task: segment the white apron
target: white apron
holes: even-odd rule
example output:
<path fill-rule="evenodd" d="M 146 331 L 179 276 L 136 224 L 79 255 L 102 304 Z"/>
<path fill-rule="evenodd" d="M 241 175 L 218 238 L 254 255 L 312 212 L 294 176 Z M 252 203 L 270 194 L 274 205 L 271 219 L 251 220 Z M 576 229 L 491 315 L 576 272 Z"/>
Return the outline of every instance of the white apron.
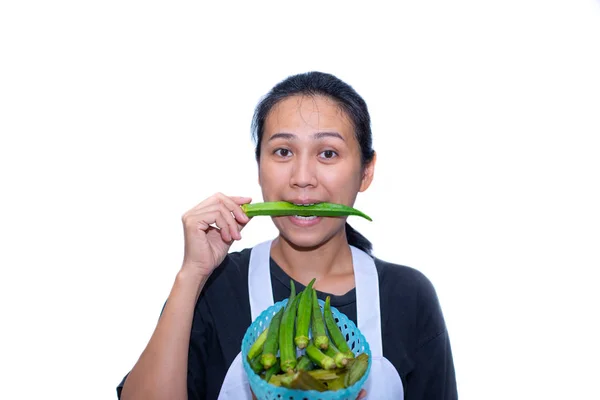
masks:
<path fill-rule="evenodd" d="M 363 388 L 367 391 L 367 399 L 386 400 L 404 400 L 404 395 L 402 381 L 397 371 L 390 361 L 383 357 L 379 295 L 379 281 L 374 260 L 361 250 L 351 246 L 356 290 L 357 312 L 357 326 L 366 339 L 370 346 L 372 358 L 371 372 Z M 252 321 L 256 319 L 263 310 L 273 305 L 274 301 L 272 291 L 270 268 L 270 259 L 271 239 L 254 247 L 251 251 L 248 282 Z M 218 400 L 251 400 L 252 396 L 248 380 L 242 364 L 241 351 L 235 359 L 228 370 L 219 394 Z"/>

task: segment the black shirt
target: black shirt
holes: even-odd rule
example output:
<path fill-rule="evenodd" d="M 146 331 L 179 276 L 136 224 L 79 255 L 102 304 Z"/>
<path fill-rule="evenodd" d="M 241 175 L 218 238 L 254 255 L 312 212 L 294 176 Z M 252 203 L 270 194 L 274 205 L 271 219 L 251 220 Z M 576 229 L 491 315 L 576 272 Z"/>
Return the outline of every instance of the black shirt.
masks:
<path fill-rule="evenodd" d="M 402 380 L 406 400 L 429 399 L 458 399 L 451 347 L 442 312 L 435 290 L 428 278 L 415 269 L 385 262 L 375 258 L 379 281 L 383 355 L 395 366 Z M 252 323 L 248 289 L 248 272 L 251 248 L 229 253 L 221 265 L 211 275 L 196 304 L 191 333 L 188 363 L 188 400 L 217 399 L 222 384 L 229 367 L 241 349 L 242 340 L 248 326 Z M 271 258 L 270 267 L 273 296 L 275 303 L 290 296 L 290 278 Z M 355 288 L 340 297 L 317 291 L 318 297 L 323 300 L 329 295 L 331 299 L 331 304 L 355 323 L 357 318 Z M 119 399 L 126 376 L 116 389 Z M 295 281 L 296 291 L 303 290 L 305 286 Z"/>

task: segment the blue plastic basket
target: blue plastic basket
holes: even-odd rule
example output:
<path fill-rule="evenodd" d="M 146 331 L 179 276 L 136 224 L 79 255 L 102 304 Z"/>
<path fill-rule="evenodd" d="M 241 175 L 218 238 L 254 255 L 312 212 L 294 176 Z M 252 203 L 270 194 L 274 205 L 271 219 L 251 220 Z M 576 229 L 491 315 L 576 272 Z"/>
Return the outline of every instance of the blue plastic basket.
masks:
<path fill-rule="evenodd" d="M 352 386 L 341 390 L 320 392 L 312 390 L 308 391 L 290 389 L 269 384 L 252 370 L 247 359 L 248 351 L 257 338 L 269 325 L 273 316 L 283 307 L 287 304 L 288 299 L 284 299 L 263 311 L 250 326 L 247 330 L 243 339 L 242 346 L 243 365 L 249 380 L 250 386 L 258 400 L 355 400 L 366 381 L 370 372 L 372 362 L 369 344 L 353 322 L 335 308 L 331 307 L 332 313 L 343 335 L 348 338 L 348 344 L 356 356 L 364 352 L 370 356 L 367 370 L 361 379 Z M 319 304 L 322 310 L 325 303 L 319 299 Z"/>

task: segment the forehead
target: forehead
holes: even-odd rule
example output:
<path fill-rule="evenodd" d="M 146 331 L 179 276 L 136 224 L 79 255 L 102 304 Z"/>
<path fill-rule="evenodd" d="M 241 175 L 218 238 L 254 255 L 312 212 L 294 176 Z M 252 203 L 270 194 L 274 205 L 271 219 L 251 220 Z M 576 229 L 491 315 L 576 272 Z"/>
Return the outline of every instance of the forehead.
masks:
<path fill-rule="evenodd" d="M 319 131 L 334 131 L 339 133 L 345 137 L 353 136 L 353 129 L 352 124 L 347 115 L 335 101 L 329 98 L 322 96 L 305 96 L 294 96 L 286 98 L 275 105 L 268 115 L 265 121 L 264 131 L 267 138 L 273 134 L 282 132 L 300 134 L 306 134 L 315 133 Z"/>

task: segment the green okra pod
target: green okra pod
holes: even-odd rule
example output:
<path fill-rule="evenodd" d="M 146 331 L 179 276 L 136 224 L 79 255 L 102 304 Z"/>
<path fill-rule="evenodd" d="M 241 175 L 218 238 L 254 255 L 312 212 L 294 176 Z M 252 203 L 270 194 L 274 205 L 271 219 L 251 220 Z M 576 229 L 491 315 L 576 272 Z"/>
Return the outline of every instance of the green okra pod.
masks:
<path fill-rule="evenodd" d="M 255 341 L 250 348 L 250 349 L 247 356 L 249 361 L 250 360 L 251 360 L 261 353 L 263 351 L 263 347 L 265 342 L 267 338 L 268 330 L 268 326 L 258 337 Z"/>
<path fill-rule="evenodd" d="M 337 348 L 342 353 L 346 355 L 351 358 L 354 358 L 354 355 L 347 343 L 345 338 L 336 323 L 331 310 L 330 301 L 330 296 L 327 296 L 323 312 L 324 316 L 325 323 L 331 339 L 333 343 Z"/>
<path fill-rule="evenodd" d="M 368 356 L 366 353 L 362 353 L 354 359 L 352 363 L 349 367 L 345 377 L 344 383 L 345 387 L 349 387 L 353 385 L 362 378 L 368 367 Z"/>
<path fill-rule="evenodd" d="M 311 376 L 308 372 L 302 371 L 297 372 L 288 374 L 281 378 L 281 382 L 282 386 L 293 389 L 306 390 L 316 390 L 322 392 L 328 390 L 324 383 L 323 383 Z"/>
<path fill-rule="evenodd" d="M 268 369 L 266 370 L 265 377 L 264 377 L 266 382 L 269 382 L 271 379 L 271 377 L 281 372 L 280 363 L 279 359 L 277 359 L 276 363 Z"/>
<path fill-rule="evenodd" d="M 308 356 L 307 355 L 303 355 L 298 358 L 296 368 L 297 371 L 303 370 L 304 371 L 309 371 L 313 370 L 315 366 Z"/>
<path fill-rule="evenodd" d="M 311 318 L 312 308 L 312 287 L 316 279 L 314 277 L 305 289 L 302 294 L 298 304 L 297 315 L 297 321 L 296 332 L 294 342 L 299 349 L 303 349 L 307 346 L 309 339 L 308 335 Z"/>
<path fill-rule="evenodd" d="M 264 369 L 261 360 L 261 356 L 260 354 L 251 359 L 250 364 L 251 368 L 256 374 L 260 374 Z"/>
<path fill-rule="evenodd" d="M 323 353 L 334 359 L 335 363 L 338 368 L 342 368 L 346 366 L 352 357 L 349 357 L 348 355 L 341 352 L 337 349 L 333 343 L 329 343 L 329 347 Z"/>
<path fill-rule="evenodd" d="M 328 370 L 335 369 L 336 365 L 334 359 L 324 354 L 321 350 L 316 347 L 312 341 L 308 341 L 310 342 L 306 348 L 306 355 L 317 365 L 324 369 Z"/>
<path fill-rule="evenodd" d="M 296 348 L 294 342 L 294 330 L 296 313 L 296 309 L 300 296 L 296 296 L 295 283 L 290 279 L 291 288 L 291 292 L 282 317 L 279 339 L 280 361 L 282 371 L 287 372 L 293 370 L 296 365 Z"/>
<path fill-rule="evenodd" d="M 264 369 L 268 369 L 276 363 L 277 357 L 276 357 L 278 349 L 279 343 L 279 335 L 282 317 L 284 312 L 283 306 L 272 318 L 269 326 L 269 330 L 264 345 L 262 354 L 261 359 Z"/>
<path fill-rule="evenodd" d="M 308 371 L 311 376 L 321 381 L 331 381 L 336 379 L 339 377 L 338 373 L 334 370 L 315 369 L 315 370 Z"/>
<path fill-rule="evenodd" d="M 304 216 L 314 216 L 337 217 L 354 215 L 362 217 L 372 222 L 370 217 L 355 208 L 340 204 L 325 202 L 309 205 L 297 205 L 289 202 L 281 201 L 269 202 L 247 204 L 243 204 L 241 208 L 249 217 L 260 216 L 291 216 L 295 215 Z"/>
<path fill-rule="evenodd" d="M 312 291 L 312 296 L 313 300 L 312 305 L 313 308 L 312 313 L 312 335 L 315 346 L 322 350 L 327 350 L 329 343 L 329 339 L 326 333 L 323 316 L 323 314 L 319 305 L 318 300 L 315 289 L 313 287 Z"/>

